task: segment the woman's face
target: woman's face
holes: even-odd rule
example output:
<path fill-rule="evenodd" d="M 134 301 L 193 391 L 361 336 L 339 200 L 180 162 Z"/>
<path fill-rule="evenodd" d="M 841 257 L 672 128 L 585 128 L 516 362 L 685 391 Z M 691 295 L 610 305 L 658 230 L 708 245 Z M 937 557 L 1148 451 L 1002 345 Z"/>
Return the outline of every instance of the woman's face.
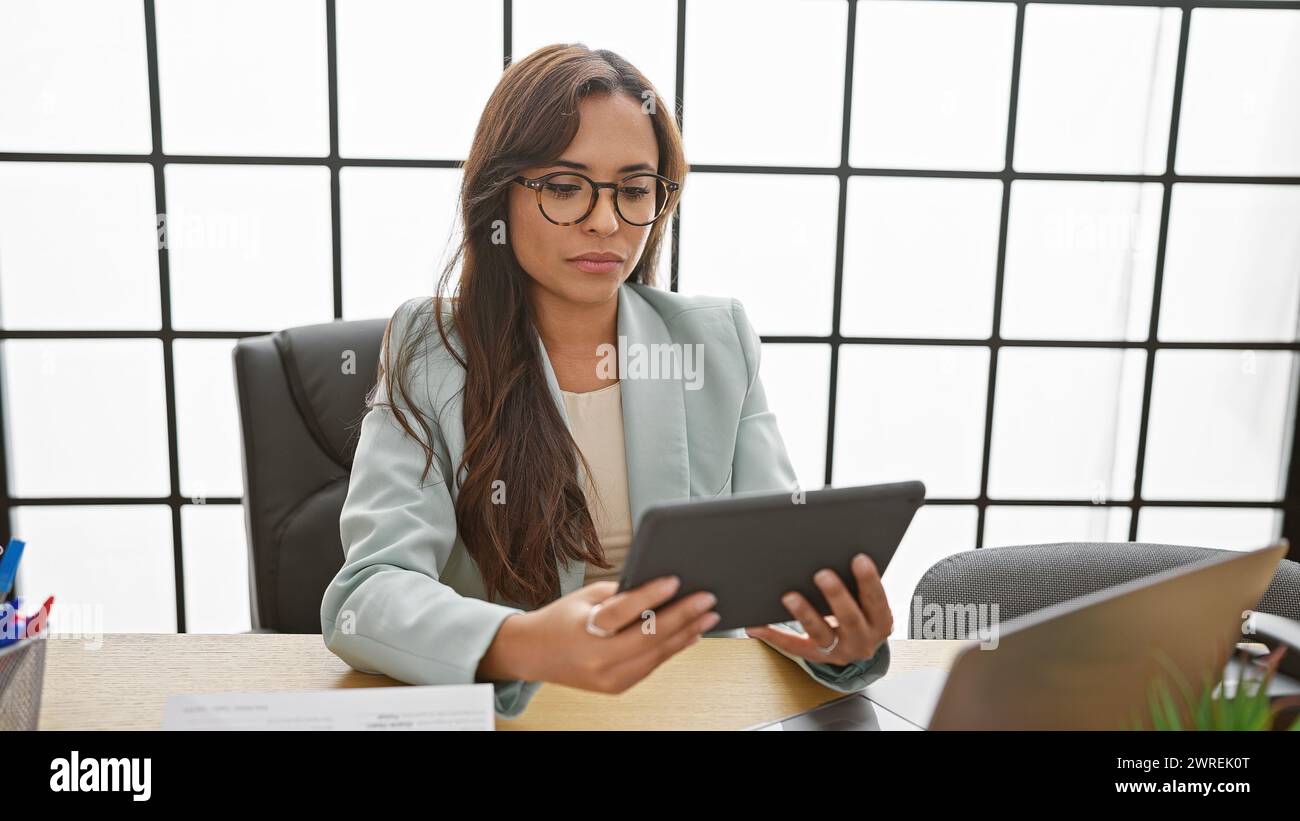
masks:
<path fill-rule="evenodd" d="M 507 232 L 517 261 L 533 280 L 532 285 L 566 302 L 590 304 L 604 302 L 616 297 L 618 287 L 630 274 L 640 258 L 652 226 L 634 226 L 623 221 L 615 211 L 613 189 L 601 189 L 595 207 L 585 219 L 574 225 L 554 225 L 539 211 L 536 191 L 517 184 L 511 186 Z M 657 173 L 658 147 L 650 118 L 637 101 L 626 95 L 596 94 L 585 98 L 579 103 L 580 128 L 555 163 L 530 167 L 520 174 L 531 179 L 553 171 L 577 170 L 597 182 L 616 182 L 637 171 Z M 592 253 L 614 254 L 619 258 L 613 266 L 578 263 L 575 258 Z"/>

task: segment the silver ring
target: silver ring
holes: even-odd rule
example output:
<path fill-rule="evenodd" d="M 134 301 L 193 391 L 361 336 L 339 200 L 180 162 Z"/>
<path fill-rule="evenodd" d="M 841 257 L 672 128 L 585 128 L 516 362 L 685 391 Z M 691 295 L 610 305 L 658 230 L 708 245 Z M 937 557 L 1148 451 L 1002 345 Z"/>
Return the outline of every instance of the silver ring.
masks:
<path fill-rule="evenodd" d="M 833 639 L 831 643 L 825 647 L 820 646 L 817 648 L 822 654 L 827 655 L 831 654 L 839 644 L 840 638 L 837 631 L 833 628 Z"/>
<path fill-rule="evenodd" d="M 594 623 L 595 616 L 603 605 L 603 601 L 594 605 L 588 614 L 586 624 L 586 631 L 591 635 L 603 638 L 607 638 L 616 635 L 618 631 L 605 629 L 600 627 Z"/>

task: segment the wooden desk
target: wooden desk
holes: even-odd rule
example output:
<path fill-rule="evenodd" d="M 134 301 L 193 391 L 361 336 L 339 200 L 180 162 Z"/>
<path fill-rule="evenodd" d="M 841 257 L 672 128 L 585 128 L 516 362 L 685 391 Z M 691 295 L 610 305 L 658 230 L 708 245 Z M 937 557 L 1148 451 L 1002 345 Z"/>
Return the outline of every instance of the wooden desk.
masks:
<path fill-rule="evenodd" d="M 63 730 L 102 729 L 160 729 L 166 696 L 181 693 L 314 690 L 399 685 L 393 679 L 356 672 L 326 648 L 320 635 L 282 634 L 108 634 L 98 649 L 87 648 L 83 639 L 50 637 L 39 728 Z M 706 638 L 669 660 L 633 689 L 615 696 L 544 684 L 519 718 L 496 720 L 499 729 L 739 729 L 799 711 L 837 697 L 837 693 L 814 682 L 807 674 L 761 641 L 747 638 Z M 948 668 L 965 641 L 891 640 L 891 674 L 921 667 Z"/>

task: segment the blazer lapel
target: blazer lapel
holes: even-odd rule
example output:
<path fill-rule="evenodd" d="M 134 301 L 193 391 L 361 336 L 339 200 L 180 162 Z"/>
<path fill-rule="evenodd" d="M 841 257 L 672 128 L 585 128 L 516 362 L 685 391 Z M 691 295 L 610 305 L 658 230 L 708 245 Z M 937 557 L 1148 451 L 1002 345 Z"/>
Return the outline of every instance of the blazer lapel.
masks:
<path fill-rule="evenodd" d="M 620 374 L 625 446 L 629 488 L 629 503 L 634 533 L 646 508 L 656 503 L 686 500 L 690 495 L 687 423 L 683 381 L 674 374 L 653 376 L 639 375 L 630 366 L 631 374 Z M 630 365 L 635 355 L 650 359 L 655 345 L 671 345 L 673 340 L 660 314 L 628 284 L 620 287 L 618 326 L 621 346 L 625 340 L 629 349 L 626 355 Z"/>
<path fill-rule="evenodd" d="M 655 503 L 689 499 L 690 492 L 684 387 L 682 380 L 668 375 L 646 375 L 635 371 L 633 362 L 637 357 L 656 358 L 654 345 L 670 345 L 673 340 L 661 316 L 626 282 L 619 289 L 617 322 L 625 451 L 628 474 L 629 505 L 634 534 L 645 510 Z M 566 427 L 571 427 L 558 381 L 543 342 L 537 337 L 548 386 Z M 562 596 L 581 586 L 586 567 L 576 563 L 557 563 Z M 585 480 L 579 463 L 578 480 L 585 488 Z M 626 361 L 628 372 L 621 370 Z"/>

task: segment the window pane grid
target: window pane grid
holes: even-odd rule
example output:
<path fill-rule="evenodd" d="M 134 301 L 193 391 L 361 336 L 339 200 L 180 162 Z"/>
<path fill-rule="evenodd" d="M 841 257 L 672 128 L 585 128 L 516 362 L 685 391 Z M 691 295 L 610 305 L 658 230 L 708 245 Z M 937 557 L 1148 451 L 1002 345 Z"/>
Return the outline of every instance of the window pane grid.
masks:
<path fill-rule="evenodd" d="M 1002 170 L 855 167 L 849 163 L 856 33 L 860 0 L 843 0 L 848 4 L 840 161 L 837 166 L 803 166 L 704 164 L 691 166 L 693 171 L 722 174 L 791 174 L 834 177 L 838 184 L 831 329 L 828 335 L 762 335 L 766 344 L 830 346 L 824 483 L 830 484 L 836 456 L 835 434 L 841 348 L 860 346 L 971 346 L 988 349 L 989 359 L 979 492 L 973 497 L 929 498 L 929 505 L 974 507 L 977 512 L 974 547 L 983 547 L 988 508 L 1076 507 L 1128 508 L 1128 539 L 1137 539 L 1141 509 L 1211 508 L 1229 510 L 1270 510 L 1285 514 L 1282 531 L 1300 545 L 1293 531 L 1300 525 L 1300 485 L 1293 455 L 1287 450 L 1285 492 L 1279 500 L 1147 499 L 1142 492 L 1153 387 L 1159 351 L 1282 351 L 1300 354 L 1300 342 L 1159 340 L 1159 315 L 1172 199 L 1178 183 L 1297 186 L 1300 176 L 1176 174 L 1175 165 L 1190 31 L 1196 9 L 1300 10 L 1300 2 L 1259 0 L 1035 0 L 977 0 L 984 3 L 1014 5 L 1016 14 L 1004 163 Z M 1014 170 L 1017 110 L 1027 5 L 1177 8 L 1181 14 L 1164 173 L 1090 173 Z M 842 335 L 841 325 L 847 198 L 851 178 L 886 177 L 997 180 L 1003 184 L 990 334 L 982 338 L 944 339 Z M 1145 340 L 1003 339 L 1001 325 L 1011 192 L 1016 181 L 1155 183 L 1162 188 L 1149 333 Z M 1129 499 L 1019 499 L 990 497 L 988 487 L 1000 353 L 1017 348 L 1142 350 L 1146 353 L 1133 490 Z M 329 152 L 325 157 L 275 156 L 173 155 L 163 153 L 155 2 L 143 0 L 153 152 L 147 154 L 105 153 L 0 152 L 0 162 L 41 162 L 148 163 L 152 166 L 157 213 L 167 214 L 165 172 L 167 165 L 321 166 L 329 170 L 333 318 L 343 319 L 343 292 L 340 172 L 347 167 L 456 169 L 460 159 L 345 158 L 340 156 L 336 10 L 334 0 L 325 2 Z M 231 340 L 267 332 L 244 329 L 176 329 L 172 321 L 172 286 L 167 247 L 157 249 L 161 321 L 157 331 L 106 329 L 0 329 L 0 345 L 9 340 L 78 339 L 159 339 L 162 344 L 170 491 L 164 497 L 15 497 L 10 486 L 6 436 L 0 436 L 0 537 L 9 538 L 15 507 L 166 505 L 171 513 L 177 631 L 186 631 L 183 557 L 182 510 L 198 505 L 241 505 L 241 497 L 188 497 L 181 495 L 174 346 L 175 340 Z M 687 0 L 677 6 L 675 86 L 679 123 L 686 129 L 690 100 L 684 100 Z M 503 66 L 511 62 L 514 17 L 511 0 L 502 0 Z M 674 215 L 670 244 L 670 289 L 678 290 L 679 222 L 691 216 Z M 1288 450 L 1296 428 L 1294 385 L 1287 410 Z M 0 409 L 6 383 L 0 370 Z"/>

